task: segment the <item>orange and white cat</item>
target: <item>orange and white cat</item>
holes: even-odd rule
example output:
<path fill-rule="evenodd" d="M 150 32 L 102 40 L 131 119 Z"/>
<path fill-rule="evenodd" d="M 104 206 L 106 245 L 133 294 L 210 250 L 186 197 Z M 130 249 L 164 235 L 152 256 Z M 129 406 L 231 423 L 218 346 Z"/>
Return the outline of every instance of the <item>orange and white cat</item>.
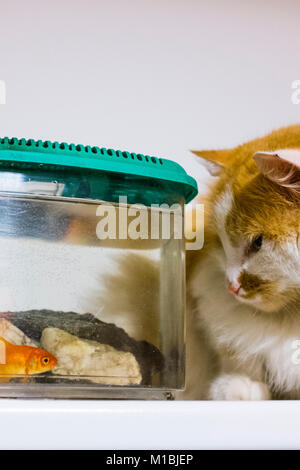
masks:
<path fill-rule="evenodd" d="M 300 124 L 278 130 L 265 137 L 257 139 L 231 150 L 194 152 L 199 156 L 215 163 L 210 165 L 219 171 L 219 178 L 213 183 L 205 204 L 205 242 L 202 251 L 187 252 L 188 294 L 189 307 L 187 330 L 187 390 L 180 398 L 227 400 L 261 400 L 275 398 L 300 398 L 300 362 L 298 353 L 300 341 Z"/>
<path fill-rule="evenodd" d="M 218 178 L 214 179 L 208 194 L 203 200 L 205 207 L 205 237 L 203 250 L 187 252 L 187 336 L 186 340 L 187 382 L 186 390 L 177 394 L 177 399 L 252 400 L 261 400 L 275 398 L 300 398 L 300 124 L 277 130 L 266 136 L 229 150 L 195 152 Z M 158 269 L 140 256 L 130 255 L 120 260 L 119 274 L 108 279 L 103 304 L 110 315 L 121 310 L 128 313 L 129 324 L 136 325 L 137 331 L 129 332 L 139 339 L 144 339 L 156 344 L 155 332 L 158 326 L 150 324 L 157 319 L 157 297 L 149 293 L 149 285 L 158 285 Z"/>

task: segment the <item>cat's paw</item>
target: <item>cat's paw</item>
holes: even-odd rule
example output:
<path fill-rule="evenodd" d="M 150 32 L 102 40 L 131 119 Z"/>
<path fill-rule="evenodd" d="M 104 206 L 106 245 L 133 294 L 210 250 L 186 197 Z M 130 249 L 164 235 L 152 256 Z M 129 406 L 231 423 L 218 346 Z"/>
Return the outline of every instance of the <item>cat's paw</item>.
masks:
<path fill-rule="evenodd" d="M 261 382 L 251 380 L 249 377 L 243 375 L 233 374 L 224 374 L 215 379 L 210 388 L 209 394 L 209 398 L 213 400 L 271 400 L 271 395 L 267 385 Z"/>

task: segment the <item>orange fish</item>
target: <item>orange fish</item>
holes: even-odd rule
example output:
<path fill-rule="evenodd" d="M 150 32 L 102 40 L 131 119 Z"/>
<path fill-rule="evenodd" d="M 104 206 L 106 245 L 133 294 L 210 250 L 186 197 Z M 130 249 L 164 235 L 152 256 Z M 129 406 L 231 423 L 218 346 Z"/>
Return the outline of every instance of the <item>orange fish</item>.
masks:
<path fill-rule="evenodd" d="M 42 349 L 30 346 L 14 345 L 0 336 L 0 382 L 8 382 L 13 376 L 24 375 L 26 380 L 27 376 L 30 375 L 42 373 L 50 370 L 57 365 L 57 359 L 53 355 Z M 6 375 L 11 377 L 2 377 Z"/>

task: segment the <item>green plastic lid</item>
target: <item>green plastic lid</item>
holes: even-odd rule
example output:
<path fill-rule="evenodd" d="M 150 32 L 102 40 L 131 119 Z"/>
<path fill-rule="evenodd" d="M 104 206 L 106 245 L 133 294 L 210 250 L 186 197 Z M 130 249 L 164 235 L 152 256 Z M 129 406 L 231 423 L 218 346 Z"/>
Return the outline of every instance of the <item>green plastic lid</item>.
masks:
<path fill-rule="evenodd" d="M 50 172 L 63 170 L 67 172 L 77 171 L 92 176 L 94 189 L 97 185 L 97 181 L 103 185 L 102 175 L 109 177 L 116 175 L 125 179 L 131 175 L 130 184 L 134 186 L 135 178 L 139 181 L 152 181 L 157 189 L 165 184 L 172 188 L 173 195 L 176 191 L 180 197 L 184 199 L 186 203 L 192 200 L 197 194 L 197 183 L 178 163 L 165 159 L 147 155 L 132 153 L 125 151 L 71 144 L 29 139 L 6 138 L 0 138 L 0 168 L 10 171 L 42 171 Z M 99 192 L 96 188 L 90 196 L 97 198 Z"/>

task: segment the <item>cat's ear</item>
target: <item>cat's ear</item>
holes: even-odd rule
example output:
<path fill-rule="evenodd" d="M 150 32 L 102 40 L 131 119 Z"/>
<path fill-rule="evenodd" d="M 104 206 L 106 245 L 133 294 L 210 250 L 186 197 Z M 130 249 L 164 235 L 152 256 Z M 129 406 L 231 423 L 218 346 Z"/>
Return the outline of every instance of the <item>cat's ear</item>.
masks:
<path fill-rule="evenodd" d="M 261 151 L 254 153 L 254 159 L 261 173 L 270 180 L 282 186 L 296 191 L 300 191 L 300 150 L 294 149 L 284 149 L 271 152 Z"/>
<path fill-rule="evenodd" d="M 217 176 L 221 174 L 225 167 L 229 155 L 231 151 L 230 149 L 225 149 L 221 150 L 201 150 L 199 151 L 195 150 L 191 150 L 192 153 L 198 157 L 197 159 L 207 170 L 212 176 Z"/>

